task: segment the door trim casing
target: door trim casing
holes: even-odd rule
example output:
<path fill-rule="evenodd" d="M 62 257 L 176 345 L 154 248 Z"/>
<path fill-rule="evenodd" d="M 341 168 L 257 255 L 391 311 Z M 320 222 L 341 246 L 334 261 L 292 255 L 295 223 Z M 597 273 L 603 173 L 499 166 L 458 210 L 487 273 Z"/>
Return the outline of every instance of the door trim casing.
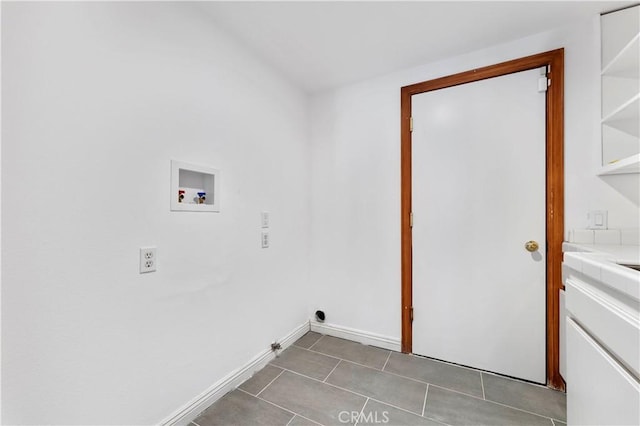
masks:
<path fill-rule="evenodd" d="M 562 259 L 562 244 L 564 235 L 564 48 L 554 50 L 406 86 L 401 88 L 401 286 L 401 296 L 402 352 L 412 353 L 412 231 L 411 226 L 412 198 L 411 116 L 413 95 L 547 66 L 551 67 L 547 75 L 551 82 L 546 93 L 546 230 L 547 256 L 546 293 L 546 360 L 547 386 L 564 391 L 565 385 L 559 370 L 559 290 L 563 288 L 561 275 Z"/>

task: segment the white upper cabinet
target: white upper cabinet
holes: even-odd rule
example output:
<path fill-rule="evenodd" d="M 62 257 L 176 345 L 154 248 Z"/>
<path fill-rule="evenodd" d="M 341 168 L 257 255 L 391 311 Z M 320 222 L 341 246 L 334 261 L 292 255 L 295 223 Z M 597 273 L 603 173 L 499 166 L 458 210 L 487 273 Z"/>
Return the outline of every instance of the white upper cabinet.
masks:
<path fill-rule="evenodd" d="M 601 16 L 602 76 L 602 170 L 600 174 L 640 173 L 640 5 L 603 15 Z"/>

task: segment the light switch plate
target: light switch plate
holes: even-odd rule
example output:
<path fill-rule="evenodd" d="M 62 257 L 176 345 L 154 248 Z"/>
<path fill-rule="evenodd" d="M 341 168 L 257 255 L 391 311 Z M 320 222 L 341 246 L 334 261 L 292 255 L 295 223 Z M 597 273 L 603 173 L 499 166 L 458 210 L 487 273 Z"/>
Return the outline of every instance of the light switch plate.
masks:
<path fill-rule="evenodd" d="M 269 216 L 269 212 L 265 211 L 262 211 L 261 214 L 261 227 L 264 228 L 268 228 L 269 226 L 269 220 L 270 220 Z"/>
<path fill-rule="evenodd" d="M 269 233 L 267 230 L 263 230 L 261 234 L 261 247 L 264 248 L 269 248 Z"/>
<path fill-rule="evenodd" d="M 587 229 L 608 229 L 608 211 L 589 211 L 587 216 L 588 220 L 588 224 Z"/>

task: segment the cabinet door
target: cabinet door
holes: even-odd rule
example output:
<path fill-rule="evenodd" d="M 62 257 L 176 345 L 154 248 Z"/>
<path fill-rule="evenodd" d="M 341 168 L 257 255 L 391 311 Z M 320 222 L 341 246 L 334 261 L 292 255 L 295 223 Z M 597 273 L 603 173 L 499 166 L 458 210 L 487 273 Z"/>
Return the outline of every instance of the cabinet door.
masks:
<path fill-rule="evenodd" d="M 566 309 L 572 317 L 577 318 L 583 329 L 592 335 L 597 337 L 598 341 L 637 377 L 640 375 L 640 322 L 638 316 L 626 313 L 591 290 L 589 285 L 577 279 L 570 277 L 565 280 L 565 288 L 567 300 Z"/>
<path fill-rule="evenodd" d="M 566 330 L 567 336 L 567 420 L 569 425 L 640 425 L 640 383 L 625 370 L 595 341 L 572 319 L 568 317 Z"/>

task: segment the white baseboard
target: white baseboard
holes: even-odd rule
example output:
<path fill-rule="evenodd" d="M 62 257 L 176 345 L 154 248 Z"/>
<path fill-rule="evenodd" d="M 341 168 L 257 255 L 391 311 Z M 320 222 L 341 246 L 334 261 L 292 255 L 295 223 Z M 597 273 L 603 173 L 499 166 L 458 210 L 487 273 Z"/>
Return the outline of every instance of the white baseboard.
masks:
<path fill-rule="evenodd" d="M 314 321 L 310 321 L 310 328 L 311 330 L 319 333 L 350 340 L 365 344 L 399 352 L 401 351 L 401 343 L 399 339 L 359 330 L 327 323 L 321 323 Z"/>
<path fill-rule="evenodd" d="M 211 386 L 201 394 L 185 405 L 161 422 L 161 425 L 168 426 L 186 426 L 209 406 L 230 391 L 234 389 L 252 376 L 254 372 L 260 370 L 275 358 L 275 354 L 270 350 L 267 349 L 259 354 L 246 364 L 231 373 Z M 310 330 L 309 322 L 306 322 L 296 328 L 280 341 L 283 350 L 286 348 Z"/>

